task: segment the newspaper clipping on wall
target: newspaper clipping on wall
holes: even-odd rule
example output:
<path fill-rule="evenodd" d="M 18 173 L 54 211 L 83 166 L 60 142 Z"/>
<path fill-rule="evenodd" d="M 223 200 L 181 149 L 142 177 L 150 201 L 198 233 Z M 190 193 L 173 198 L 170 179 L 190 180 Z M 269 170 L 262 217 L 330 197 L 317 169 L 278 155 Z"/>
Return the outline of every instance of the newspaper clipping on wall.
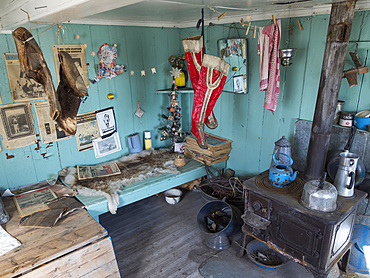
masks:
<path fill-rule="evenodd" d="M 49 105 L 48 101 L 44 101 L 40 102 L 35 102 L 34 104 L 38 125 L 42 144 L 58 141 L 65 139 L 71 138 L 71 136 L 68 136 L 63 130 L 59 128 L 56 122 L 52 120 L 50 116 L 49 109 Z"/>
<path fill-rule="evenodd" d="M 98 177 L 108 176 L 120 174 L 121 172 L 117 164 L 118 163 L 106 163 L 108 164 L 98 165 L 78 165 L 77 168 L 78 179 L 81 180 L 93 178 Z"/>
<path fill-rule="evenodd" d="M 33 125 L 34 123 L 31 110 L 31 103 L 20 103 L 14 104 L 0 106 L 0 132 L 3 137 L 3 145 L 6 150 L 14 149 L 30 145 L 36 142 L 36 136 L 35 131 Z"/>
<path fill-rule="evenodd" d="M 60 69 L 60 64 L 58 56 L 58 52 L 63 51 L 67 52 L 71 57 L 80 74 L 84 81 L 86 88 L 89 88 L 89 82 L 88 75 L 87 66 L 86 62 L 85 49 L 83 45 L 53 45 L 53 53 L 56 69 L 58 83 L 58 85 L 60 81 L 60 77 L 59 73 Z"/>
<path fill-rule="evenodd" d="M 96 119 L 96 111 L 92 111 L 94 112 L 90 112 L 77 115 L 77 125 L 76 134 L 75 134 L 78 151 L 83 151 L 88 150 L 93 148 L 93 140 L 100 138 L 99 128 L 98 127 Z"/>
<path fill-rule="evenodd" d="M 47 97 L 46 93 L 42 84 L 38 83 L 31 79 L 25 77 L 23 72 L 21 70 L 20 62 L 19 62 L 17 53 L 4 53 L 5 63 L 7 71 L 11 93 L 14 102 L 35 100 L 38 99 L 44 99 Z"/>

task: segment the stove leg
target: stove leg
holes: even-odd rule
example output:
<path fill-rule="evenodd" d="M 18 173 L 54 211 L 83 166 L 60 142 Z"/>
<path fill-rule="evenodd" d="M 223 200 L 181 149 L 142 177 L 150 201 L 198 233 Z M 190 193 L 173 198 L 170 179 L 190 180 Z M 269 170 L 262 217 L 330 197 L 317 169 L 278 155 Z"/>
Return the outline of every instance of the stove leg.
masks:
<path fill-rule="evenodd" d="M 246 240 L 248 235 L 247 234 L 243 232 L 242 234 L 241 249 L 239 255 L 239 257 L 243 257 L 245 253 L 246 244 Z"/>
<path fill-rule="evenodd" d="M 244 224 L 242 228 L 242 232 L 241 237 L 242 235 L 241 242 L 241 249 L 239 255 L 239 257 L 243 257 L 244 256 L 247 243 L 247 239 L 248 235 L 246 230 L 244 226 Z"/>
<path fill-rule="evenodd" d="M 351 248 L 349 248 L 346 253 L 345 253 L 341 259 L 338 264 L 340 270 L 346 273 L 347 272 L 347 268 L 349 261 L 350 254 L 351 252 Z"/>
<path fill-rule="evenodd" d="M 328 271 L 328 272 L 324 274 L 322 273 L 318 273 L 314 270 L 309 268 L 306 268 L 309 272 L 313 274 L 314 278 L 327 278 L 330 271 Z"/>

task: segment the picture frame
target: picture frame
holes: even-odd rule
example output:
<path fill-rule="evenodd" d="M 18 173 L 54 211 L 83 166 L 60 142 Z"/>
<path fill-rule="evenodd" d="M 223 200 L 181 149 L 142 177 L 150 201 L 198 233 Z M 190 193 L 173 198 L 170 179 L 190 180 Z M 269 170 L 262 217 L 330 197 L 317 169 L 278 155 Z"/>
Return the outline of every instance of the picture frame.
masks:
<path fill-rule="evenodd" d="M 6 150 L 14 149 L 30 145 L 36 143 L 36 133 L 34 127 L 34 122 L 31 107 L 31 103 L 27 102 L 22 103 L 17 103 L 6 105 L 0 105 L 0 132 L 3 138 L 2 142 Z"/>
<path fill-rule="evenodd" d="M 217 50 L 218 56 L 224 60 L 232 66 L 228 76 L 228 80 L 233 80 L 230 87 L 226 85 L 223 91 L 228 93 L 247 94 L 248 92 L 248 73 L 247 40 L 246 38 L 236 37 L 238 38 L 229 38 L 219 39 L 217 42 Z M 240 82 L 242 77 L 243 81 L 242 83 L 239 83 L 244 85 L 243 90 L 240 90 L 236 82 Z"/>
<path fill-rule="evenodd" d="M 119 139 L 118 132 L 114 132 L 111 136 L 103 138 L 99 138 L 93 141 L 94 151 L 96 159 L 97 158 L 101 157 L 117 152 L 121 150 L 121 144 Z"/>
<path fill-rule="evenodd" d="M 101 137 L 104 138 L 108 136 L 117 131 L 115 116 L 113 107 L 108 108 L 97 111 L 96 116 L 97 123 L 98 125 Z"/>
<path fill-rule="evenodd" d="M 29 105 L 25 105 L 19 104 L 21 105 L 16 105 L 4 107 L 3 106 L 0 110 L 1 117 L 7 139 L 12 140 L 19 138 L 27 137 L 28 136 L 36 134 L 33 127 L 33 122 L 32 115 L 28 106 Z"/>
<path fill-rule="evenodd" d="M 20 63 L 18 57 L 18 53 L 4 53 L 4 57 L 9 83 L 11 93 L 13 101 L 14 102 L 30 101 L 33 100 L 46 99 L 47 95 L 44 89 L 43 85 L 29 78 L 26 78 L 23 72 L 22 72 Z"/>
<path fill-rule="evenodd" d="M 243 93 L 245 92 L 244 79 L 243 75 L 233 76 L 233 92 L 236 93 Z"/>
<path fill-rule="evenodd" d="M 87 67 L 85 52 L 85 49 L 83 45 L 52 45 L 54 59 L 56 70 L 58 85 L 60 81 L 60 62 L 58 56 L 59 51 L 64 51 L 68 53 L 71 57 L 83 80 L 85 84 L 86 88 L 89 88 L 89 83 Z"/>

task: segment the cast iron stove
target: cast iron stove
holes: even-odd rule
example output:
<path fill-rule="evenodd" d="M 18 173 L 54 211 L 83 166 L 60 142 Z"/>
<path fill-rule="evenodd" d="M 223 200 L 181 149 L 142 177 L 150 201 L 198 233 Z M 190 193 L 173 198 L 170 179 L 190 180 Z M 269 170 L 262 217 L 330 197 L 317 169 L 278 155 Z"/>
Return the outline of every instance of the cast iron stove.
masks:
<path fill-rule="evenodd" d="M 300 199 L 305 182 L 299 177 L 287 187 L 281 188 L 273 186 L 268 177 L 270 172 L 266 171 L 244 182 L 245 190 L 245 211 L 242 217 L 244 221 L 242 245 L 246 246 L 247 235 L 254 237 L 287 257 L 304 266 L 317 277 L 326 277 L 333 265 L 343 257 L 342 269 L 346 268 L 351 247 L 351 240 L 354 222 L 360 201 L 366 197 L 366 192 L 355 190 L 354 196 L 350 198 L 338 196 L 337 201 L 337 209 L 331 213 L 311 210 L 300 203 Z"/>

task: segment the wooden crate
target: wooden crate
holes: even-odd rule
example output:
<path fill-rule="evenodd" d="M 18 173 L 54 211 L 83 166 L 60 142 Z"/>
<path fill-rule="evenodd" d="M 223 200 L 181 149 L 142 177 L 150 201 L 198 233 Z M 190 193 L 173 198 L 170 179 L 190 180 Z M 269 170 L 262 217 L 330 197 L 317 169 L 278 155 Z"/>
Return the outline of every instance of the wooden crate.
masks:
<path fill-rule="evenodd" d="M 232 140 L 231 140 L 207 133 L 205 133 L 208 146 L 208 149 L 203 149 L 198 146 L 197 141 L 193 135 L 187 136 L 186 139 L 185 148 L 187 148 L 209 156 L 212 156 L 216 154 L 226 153 L 230 153 L 231 147 Z"/>
<path fill-rule="evenodd" d="M 208 144 L 208 148 L 204 149 L 200 148 L 194 136 L 192 135 L 186 137 L 185 150 L 185 155 L 186 155 L 200 162 L 204 163 L 208 165 L 216 164 L 216 163 L 228 160 L 230 151 L 231 151 L 231 146 L 232 140 L 231 140 L 214 135 L 206 133 L 206 139 Z"/>
<path fill-rule="evenodd" d="M 201 154 L 191 150 L 187 149 L 186 148 L 184 154 L 187 156 L 191 157 L 193 159 L 205 164 L 210 165 L 211 165 L 228 160 L 229 159 L 229 155 L 227 154 L 219 155 L 214 157 Z"/>

